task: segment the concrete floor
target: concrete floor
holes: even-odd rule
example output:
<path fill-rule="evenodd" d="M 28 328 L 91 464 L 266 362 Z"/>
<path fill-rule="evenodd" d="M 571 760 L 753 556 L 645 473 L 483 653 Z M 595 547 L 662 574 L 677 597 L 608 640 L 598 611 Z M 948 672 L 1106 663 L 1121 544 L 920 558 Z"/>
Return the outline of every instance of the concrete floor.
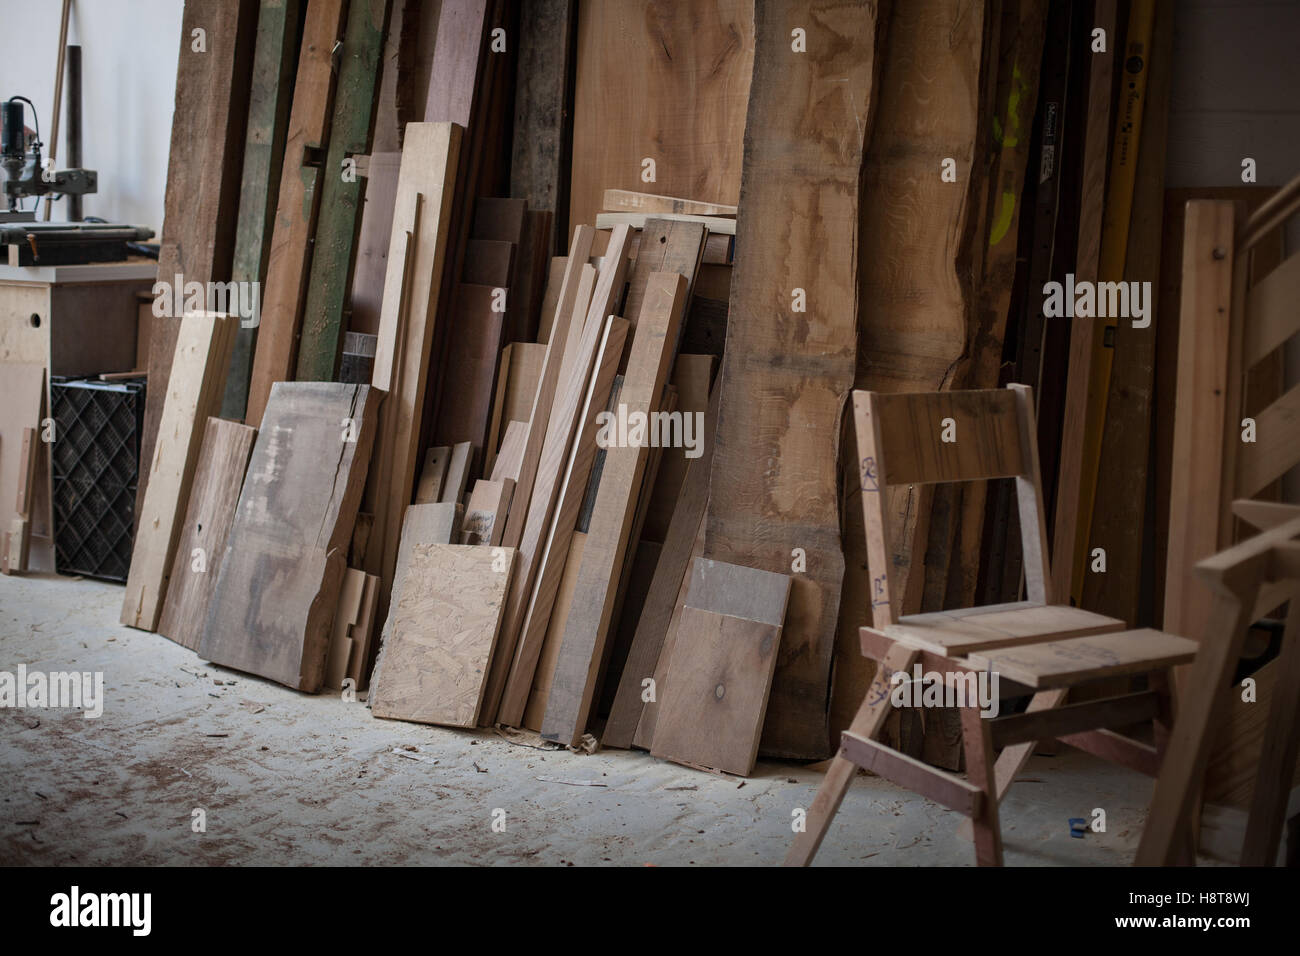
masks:
<path fill-rule="evenodd" d="M 375 719 L 362 703 L 346 703 L 336 695 L 306 696 L 268 682 L 212 666 L 165 638 L 118 625 L 122 588 L 97 581 L 40 576 L 0 578 L 0 669 L 103 671 L 106 701 L 102 718 L 88 721 L 77 711 L 0 708 L 0 863 L 108 865 L 141 864 L 599 864 L 722 865 L 779 863 L 790 841 L 792 809 L 809 806 L 822 776 L 814 769 L 786 762 L 761 762 L 747 781 L 691 770 L 637 752 L 603 751 L 591 756 L 542 748 L 533 735 L 467 732 Z M 1151 791 L 1151 781 L 1072 751 L 1056 758 L 1035 757 L 1003 806 L 1007 863 L 1014 865 L 1128 865 L 1136 848 Z M 858 776 L 817 859 L 820 864 L 973 865 L 973 849 L 957 835 L 959 816 L 876 777 Z M 1108 831 L 1071 839 L 1066 819 L 1090 816 L 1094 806 L 1106 809 Z M 192 832 L 193 810 L 203 809 L 207 832 Z"/>

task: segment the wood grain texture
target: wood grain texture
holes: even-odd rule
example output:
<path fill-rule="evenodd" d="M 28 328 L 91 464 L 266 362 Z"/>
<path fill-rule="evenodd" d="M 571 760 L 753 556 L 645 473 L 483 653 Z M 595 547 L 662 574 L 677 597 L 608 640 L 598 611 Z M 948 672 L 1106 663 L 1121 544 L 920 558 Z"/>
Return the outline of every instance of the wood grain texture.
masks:
<path fill-rule="evenodd" d="M 581 566 L 587 535 L 583 532 L 575 531 L 571 537 L 568 554 L 559 590 L 557 594 L 544 643 L 534 673 L 534 677 L 522 723 L 525 728 L 540 733 L 554 673 L 555 666 Z"/>
<path fill-rule="evenodd" d="M 537 573 L 498 714 L 499 721 L 515 726 L 521 721 L 543 645 L 548 638 L 557 596 L 571 551 L 569 544 L 577 523 L 578 514 L 597 452 L 597 416 L 607 408 L 616 372 L 628 333 L 628 322 L 617 317 L 610 317 L 599 349 L 559 491 L 551 523 L 541 554 Z"/>
<path fill-rule="evenodd" d="M 337 596 L 346 568 L 347 553 L 373 445 L 381 392 L 373 387 L 326 383 L 275 383 L 256 442 L 210 605 L 199 653 L 205 660 L 261 676 L 300 690 L 316 692 L 322 683 Z"/>
<path fill-rule="evenodd" d="M 513 558 L 513 549 L 418 543 L 411 549 L 402 586 L 392 602 L 392 626 L 385 650 L 385 667 L 372 692 L 371 711 L 378 717 L 463 727 L 476 727 L 490 661 L 499 630 Z"/>
<path fill-rule="evenodd" d="M 253 361 L 245 420 L 254 425 L 260 424 L 273 383 L 292 379 L 296 360 L 298 330 L 310 267 L 311 243 L 320 201 L 320 153 L 327 148 L 336 77 L 332 67 L 332 50 L 343 35 L 346 4 L 340 0 L 310 0 L 299 58 L 265 287 L 261 321 Z"/>
<path fill-rule="evenodd" d="M 209 602 L 214 591 L 229 532 L 233 523 L 244 476 L 257 432 L 254 428 L 210 416 L 207 421 L 194 474 L 187 512 L 181 530 L 158 629 L 159 633 L 192 650 L 198 649 Z M 202 565 L 196 567 L 195 549 L 201 550 Z"/>
<path fill-rule="evenodd" d="M 40 427 L 45 402 L 45 367 L 43 363 L 34 363 L 0 361 L 0 537 L 9 530 L 11 521 L 16 515 L 19 501 L 24 498 L 27 479 L 21 453 L 26 429 Z M 28 461 L 29 467 L 38 468 L 38 475 L 49 475 L 48 456 L 43 453 L 37 455 L 38 461 Z M 15 566 L 10 570 L 23 570 Z"/>
<path fill-rule="evenodd" d="M 876 7 L 870 3 L 811 2 L 780 5 L 759 4 L 756 19 L 756 51 L 747 120 L 737 243 L 745 252 L 736 264 L 729 311 L 746 319 L 729 325 L 711 485 L 727 492 L 712 498 L 706 518 L 706 555 L 715 559 L 770 571 L 788 571 L 794 547 L 806 549 L 809 570 L 795 580 L 773 688 L 762 750 L 774 756 L 825 758 L 830 750 L 826 710 L 843 564 L 840 541 L 837 461 L 840 416 L 845 395 L 853 385 L 857 341 L 859 189 L 864 143 L 872 126 L 876 53 Z M 791 29 L 806 28 L 808 54 L 791 52 Z M 807 292 L 807 313 L 789 312 L 796 287 Z M 660 182 L 666 192 L 729 201 Z M 754 463 L 781 462 L 776 472 Z"/>
<path fill-rule="evenodd" d="M 653 191 L 705 201 L 735 205 L 739 202 L 746 102 L 754 61 L 754 6 L 745 0 L 712 0 L 686 3 L 679 0 L 618 0 L 579 4 L 572 171 L 569 223 L 594 223 L 606 188 L 644 189 L 642 160 L 651 157 L 656 163 Z M 790 32 L 785 29 L 783 48 L 790 51 Z"/>
<path fill-rule="evenodd" d="M 1007 678 L 1037 689 L 1059 688 L 1098 678 L 1147 672 L 1189 662 L 1195 657 L 1197 644 L 1191 640 L 1149 629 L 1141 629 L 1049 642 L 971 654 L 968 658 L 972 666 L 997 672 Z"/>
<path fill-rule="evenodd" d="M 490 475 L 511 422 L 522 422 L 525 429 L 524 438 L 546 358 L 546 346 L 538 343 L 515 342 L 507 345 L 502 352 L 487 448 L 484 471 Z"/>
<path fill-rule="evenodd" d="M 527 438 L 528 426 L 526 421 L 510 421 L 505 428 L 505 433 L 497 456 L 492 466 L 490 478 L 495 481 L 506 477 L 517 482 L 519 477 L 524 449 Z"/>
<path fill-rule="evenodd" d="M 498 545 L 504 532 L 505 516 L 508 510 L 510 498 L 513 492 L 514 482 L 508 479 L 494 481 L 481 479 L 477 481 L 466 505 L 464 522 L 460 543 L 468 545 Z"/>
<path fill-rule="evenodd" d="M 612 614 L 648 454 L 648 447 L 609 446 L 588 534 L 586 550 L 555 673 L 542 732 L 543 737 L 575 746 L 586 728 Z M 654 273 L 650 278 L 639 315 L 619 402 L 627 411 L 627 417 L 651 414 L 659 409 L 686 306 L 688 280 L 678 273 Z"/>
<path fill-rule="evenodd" d="M 146 464 L 150 482 L 139 517 L 121 617 L 122 624 L 151 631 L 156 629 L 162 609 L 201 444 L 204 422 L 219 410 L 236 324 L 235 319 L 211 313 L 189 313 L 182 319 L 168 378 L 167 394 L 152 455 Z"/>
<path fill-rule="evenodd" d="M 185 282 L 228 281 L 232 269 L 250 81 L 257 20 L 257 0 L 214 0 L 187 3 L 182 17 L 175 98 L 158 265 L 158 280 L 174 284 L 179 273 Z M 137 490 L 136 515 L 141 516 L 150 475 L 146 463 L 151 462 L 169 385 L 169 376 L 182 318 L 177 316 L 158 320 L 153 331 L 149 363 L 149 388 L 141 437 L 141 472 Z M 206 31 L 207 45 L 203 53 L 193 50 L 193 30 L 201 28 Z"/>

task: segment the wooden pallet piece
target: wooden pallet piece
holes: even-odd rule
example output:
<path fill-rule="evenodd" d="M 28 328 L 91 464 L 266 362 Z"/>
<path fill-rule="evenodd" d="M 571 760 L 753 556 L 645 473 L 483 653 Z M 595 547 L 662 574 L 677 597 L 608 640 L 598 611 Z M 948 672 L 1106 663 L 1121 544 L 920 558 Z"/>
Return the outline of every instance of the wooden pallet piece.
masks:
<path fill-rule="evenodd" d="M 380 84 L 381 63 L 392 0 L 350 0 L 347 27 L 339 57 L 337 88 L 328 149 L 322 169 L 319 212 L 314 236 L 310 276 L 304 300 L 295 378 L 301 381 L 333 381 L 337 372 L 345 324 L 344 316 L 350 290 L 367 180 L 363 175 L 344 175 L 346 163 L 369 153 Z"/>
<path fill-rule="evenodd" d="M 490 661 L 499 631 L 514 550 L 480 546 L 417 544 L 411 550 L 402 588 L 392 602 L 393 623 L 385 651 L 385 666 L 371 693 L 371 709 L 377 717 L 464 727 L 477 726 Z"/>
<path fill-rule="evenodd" d="M 742 0 L 709 0 L 703 3 L 661 2 L 650 8 L 631 0 L 609 3 L 579 3 L 578 10 L 569 223 L 594 223 L 606 188 L 643 189 L 643 159 L 655 159 L 654 191 L 732 205 L 739 203 L 746 117 L 745 111 L 755 60 L 753 4 Z M 792 10 L 791 25 L 784 28 L 785 50 L 790 50 L 790 31 L 797 18 Z"/>
<path fill-rule="evenodd" d="M 260 0 L 239 199 L 232 277 L 235 282 L 264 282 L 273 232 L 293 87 L 293 76 L 299 48 L 299 14 L 303 0 Z M 241 328 L 236 334 L 221 415 L 232 420 L 243 420 L 257 328 Z"/>
<path fill-rule="evenodd" d="M 461 128 L 451 123 L 408 123 L 406 131 L 375 362 L 374 386 L 389 393 L 381 415 L 376 456 L 378 474 L 368 487 L 366 510 L 376 515 L 364 569 L 381 577 L 378 616 L 385 620 L 403 513 L 413 493 L 432 344 L 439 319 L 438 305 L 447 249 L 448 219 L 459 160 Z"/>
<path fill-rule="evenodd" d="M 706 514 L 706 557 L 770 571 L 789 571 L 794 547 L 806 549 L 809 572 L 796 577 L 768 713 L 763 752 L 794 757 L 825 757 L 829 750 L 826 704 L 843 567 L 839 535 L 837 454 L 842 396 L 852 387 L 858 331 L 859 185 L 865 139 L 874 122 L 877 23 L 874 5 L 809 1 L 780 11 L 764 6 L 757 9 L 756 46 L 749 109 L 737 241 L 746 251 L 734 267 L 730 312 L 747 318 L 743 334 L 730 335 L 721 378 L 722 394 L 710 485 L 729 491 L 712 499 Z M 807 30 L 807 55 L 791 53 L 790 30 L 793 23 Z M 794 288 L 806 289 L 808 313 L 784 313 Z M 802 125 L 815 102 L 822 136 L 804 137 Z M 784 463 L 775 481 L 753 463 L 770 457 Z M 771 230 L 772 220 L 790 224 L 788 229 Z"/>
<path fill-rule="evenodd" d="M 536 666 L 546 639 L 570 551 L 569 543 L 575 529 L 597 450 L 598 415 L 606 409 L 614 379 L 628 333 L 628 322 L 612 316 L 607 322 L 568 459 L 528 605 L 498 713 L 500 722 L 515 726 L 520 724 L 533 683 Z"/>
<path fill-rule="evenodd" d="M 514 482 L 509 478 L 501 480 L 477 480 L 467 503 L 460 543 L 468 545 L 499 545 L 504 530 L 505 516 L 508 510 L 510 498 L 513 492 Z"/>
<path fill-rule="evenodd" d="M 647 447 L 608 447 L 581 571 L 557 663 L 542 732 L 544 738 L 575 746 L 586 729 L 604 648 L 610 628 L 618 584 L 629 547 L 629 537 L 648 454 Z M 619 400 L 629 415 L 649 415 L 659 409 L 686 307 L 688 280 L 678 273 L 655 273 L 650 277 L 628 359 L 627 370 Z"/>
<path fill-rule="evenodd" d="M 247 423 L 259 426 L 273 383 L 293 378 L 302 304 L 309 276 L 312 241 L 321 194 L 320 154 L 328 148 L 335 84 L 332 53 L 343 34 L 346 6 L 342 0 L 309 0 L 303 40 L 299 56 L 273 234 L 263 296 L 262 316 L 252 365 L 245 416 Z"/>
<path fill-rule="evenodd" d="M 639 213 L 653 216 L 663 214 L 692 215 L 714 217 L 733 217 L 737 215 L 738 206 L 705 202 L 621 189 L 605 189 L 602 200 L 602 211 Z"/>
<path fill-rule="evenodd" d="M 213 313 L 189 313 L 183 318 L 168 379 L 168 390 L 152 458 L 145 464 L 150 483 L 139 518 L 120 623 L 150 631 L 156 630 L 167 588 L 207 418 L 219 410 L 237 319 Z"/>
<path fill-rule="evenodd" d="M 445 446 L 436 446 L 427 450 L 417 487 L 414 500 L 418 504 L 442 501 L 441 495 L 451 457 L 452 450 Z"/>
<path fill-rule="evenodd" d="M 485 471 L 491 473 L 510 422 L 523 422 L 526 429 L 546 358 L 546 346 L 538 343 L 513 342 L 502 350 L 485 461 Z"/>
<path fill-rule="evenodd" d="M 226 281 L 231 273 L 251 72 L 258 4 L 253 0 L 215 0 L 211 3 L 187 3 L 182 18 L 175 97 L 162 228 L 158 261 L 158 280 L 172 284 L 180 274 L 185 282 Z M 149 364 L 149 383 L 140 446 L 141 466 L 136 499 L 136 515 L 141 517 L 150 476 L 146 464 L 153 459 L 181 322 L 179 315 L 157 320 L 152 331 Z M 193 50 L 193 30 L 204 29 L 208 44 L 202 52 Z"/>
<path fill-rule="evenodd" d="M 551 334 L 528 421 L 528 430 L 516 490 L 515 506 L 509 519 L 504 541 L 509 546 L 517 546 L 521 540 L 546 435 L 560 380 L 571 330 L 580 331 L 585 321 L 586 309 L 579 316 L 575 307 L 579 299 L 579 288 L 584 273 L 590 276 L 592 271 L 587 261 L 595 234 L 593 227 L 579 226 L 575 230 L 571 246 L 574 254 L 567 260 L 551 323 Z"/>
<path fill-rule="evenodd" d="M 214 591 L 257 431 L 257 429 L 210 416 L 206 423 L 192 482 L 188 508 L 180 533 L 158 630 L 160 634 L 192 650 L 198 650 L 208 606 Z"/>
<path fill-rule="evenodd" d="M 303 382 L 275 384 L 252 455 L 205 624 L 198 654 L 204 659 L 314 694 L 322 685 L 337 592 L 345 575 L 348 549 L 374 441 L 381 391 L 369 386 Z M 336 466 L 322 469 L 321 463 L 333 461 Z"/>
<path fill-rule="evenodd" d="M 685 764 L 748 776 L 755 763 L 790 590 L 790 576 L 701 559 L 696 561 L 681 625 L 693 639 L 678 644 L 669 665 L 651 754 Z"/>

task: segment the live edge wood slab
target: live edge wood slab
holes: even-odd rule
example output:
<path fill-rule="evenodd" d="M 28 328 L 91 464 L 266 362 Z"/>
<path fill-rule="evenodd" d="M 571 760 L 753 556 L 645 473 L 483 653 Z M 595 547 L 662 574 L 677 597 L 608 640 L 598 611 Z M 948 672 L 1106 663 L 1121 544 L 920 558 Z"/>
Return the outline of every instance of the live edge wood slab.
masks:
<path fill-rule="evenodd" d="M 830 752 L 827 700 L 844 563 L 841 547 L 837 471 L 841 411 L 856 374 L 859 187 L 865 139 L 872 125 L 876 60 L 877 3 L 809 0 L 785 4 L 757 4 L 755 23 L 756 47 L 746 130 L 737 244 L 745 253 L 735 261 L 730 308 L 732 330 L 727 343 L 710 487 L 726 491 L 712 496 L 705 518 L 705 557 L 767 571 L 789 574 L 799 553 L 806 557 L 806 570 L 795 573 L 761 746 L 763 754 L 797 758 L 825 758 Z M 806 30 L 806 54 L 791 50 L 791 30 Z M 806 312 L 794 311 L 796 289 L 806 292 Z"/>

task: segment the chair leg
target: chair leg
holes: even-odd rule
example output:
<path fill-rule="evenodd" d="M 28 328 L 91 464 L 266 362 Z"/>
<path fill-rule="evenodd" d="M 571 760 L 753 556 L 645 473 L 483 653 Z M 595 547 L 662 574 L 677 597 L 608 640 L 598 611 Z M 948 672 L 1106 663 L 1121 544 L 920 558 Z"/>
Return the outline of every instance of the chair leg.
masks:
<path fill-rule="evenodd" d="M 1297 728 L 1300 723 L 1300 609 L 1294 599 L 1289 612 L 1278 664 L 1279 672 L 1271 703 L 1254 784 L 1254 792 L 1249 812 L 1241 862 L 1243 866 L 1275 866 L 1297 759 Z"/>
<path fill-rule="evenodd" d="M 797 833 L 784 861 L 785 866 L 806 866 L 811 863 L 829 827 L 858 768 L 851 760 L 838 753 L 833 759 L 822 784 L 806 816 L 804 832 Z M 890 698 L 891 687 L 890 678 L 895 671 L 908 671 L 921 652 L 895 642 L 878 666 L 876 674 L 850 727 L 855 734 L 875 739 L 892 709 Z"/>
<path fill-rule="evenodd" d="M 969 781 L 984 792 L 985 798 L 980 815 L 972 820 L 977 863 L 981 866 L 1001 866 L 1003 862 L 1003 851 L 1000 831 L 997 788 L 995 780 L 993 750 L 989 722 L 981 717 L 980 706 L 961 707 L 964 750 Z"/>

